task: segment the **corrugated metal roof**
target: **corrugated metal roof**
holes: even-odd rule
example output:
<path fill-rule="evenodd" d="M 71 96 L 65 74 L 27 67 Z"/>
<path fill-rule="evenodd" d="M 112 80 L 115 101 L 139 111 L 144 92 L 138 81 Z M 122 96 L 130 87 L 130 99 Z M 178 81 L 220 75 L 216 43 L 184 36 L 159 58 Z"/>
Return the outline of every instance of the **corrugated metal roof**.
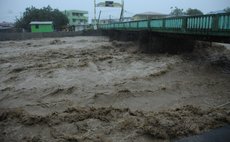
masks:
<path fill-rule="evenodd" d="M 34 21 L 30 22 L 30 24 L 53 24 L 53 22 L 51 21 Z"/>

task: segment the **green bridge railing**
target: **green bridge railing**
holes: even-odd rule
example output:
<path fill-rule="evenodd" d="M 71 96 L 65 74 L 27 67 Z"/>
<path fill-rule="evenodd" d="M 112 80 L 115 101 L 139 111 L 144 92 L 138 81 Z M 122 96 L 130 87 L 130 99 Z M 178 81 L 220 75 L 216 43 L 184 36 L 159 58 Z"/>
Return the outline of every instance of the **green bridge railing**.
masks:
<path fill-rule="evenodd" d="M 192 16 L 174 17 L 158 19 L 144 20 L 138 21 L 122 22 L 106 24 L 102 24 L 98 25 L 99 29 L 106 30 L 128 30 L 137 31 L 146 30 L 158 32 L 174 33 L 185 34 L 205 35 L 216 36 L 229 36 L 230 38 L 230 13 L 224 13 L 222 14 L 208 15 Z"/>

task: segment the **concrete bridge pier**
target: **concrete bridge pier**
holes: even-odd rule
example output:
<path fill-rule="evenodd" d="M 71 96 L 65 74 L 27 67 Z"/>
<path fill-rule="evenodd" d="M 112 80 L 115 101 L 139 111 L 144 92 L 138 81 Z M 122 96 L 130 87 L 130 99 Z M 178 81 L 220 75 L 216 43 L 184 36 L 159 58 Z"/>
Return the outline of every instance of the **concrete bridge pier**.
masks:
<path fill-rule="evenodd" d="M 137 32 L 127 31 L 120 31 L 116 30 L 112 30 L 110 31 L 106 31 L 104 34 L 104 35 L 109 36 L 110 40 L 126 41 L 134 41 L 134 42 L 139 40 L 139 36 Z"/>
<path fill-rule="evenodd" d="M 179 37 L 175 36 L 161 35 L 154 34 L 150 32 L 144 32 L 146 33 L 141 33 L 139 39 L 139 46 L 144 52 L 149 53 L 170 53 L 174 54 L 182 52 L 192 52 L 195 46 L 196 42 L 195 40 L 187 38 Z"/>
<path fill-rule="evenodd" d="M 139 44 L 140 49 L 147 53 L 155 53 L 153 52 L 160 53 L 172 53 L 174 54 L 182 52 L 191 52 L 195 46 L 195 40 L 187 37 L 179 36 L 173 35 L 175 36 L 164 34 L 163 35 L 161 34 L 153 33 L 149 31 L 123 31 L 115 30 L 111 30 L 109 31 L 105 31 L 104 35 L 106 35 L 110 37 L 110 40 L 127 41 L 132 41 L 137 43 L 138 44 Z"/>

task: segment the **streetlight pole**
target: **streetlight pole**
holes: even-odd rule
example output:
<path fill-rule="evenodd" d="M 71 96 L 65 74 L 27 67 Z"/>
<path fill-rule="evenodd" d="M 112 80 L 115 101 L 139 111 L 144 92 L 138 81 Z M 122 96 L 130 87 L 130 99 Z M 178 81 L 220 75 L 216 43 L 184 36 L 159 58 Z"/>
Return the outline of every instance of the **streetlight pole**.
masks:
<path fill-rule="evenodd" d="M 94 23 L 96 26 L 96 0 L 94 0 Z"/>

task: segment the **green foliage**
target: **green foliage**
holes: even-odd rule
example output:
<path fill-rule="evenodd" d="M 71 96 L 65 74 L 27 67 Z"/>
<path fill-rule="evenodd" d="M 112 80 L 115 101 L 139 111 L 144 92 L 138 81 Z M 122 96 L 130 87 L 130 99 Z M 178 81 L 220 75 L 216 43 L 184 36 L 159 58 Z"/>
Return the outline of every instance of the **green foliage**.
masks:
<path fill-rule="evenodd" d="M 171 7 L 171 10 L 170 15 L 175 16 L 181 16 L 185 14 L 183 11 L 184 10 L 177 7 L 173 7 L 175 8 Z"/>
<path fill-rule="evenodd" d="M 15 27 L 16 26 L 18 28 L 23 28 L 29 31 L 30 31 L 30 27 L 29 23 L 32 21 L 53 21 L 54 27 L 55 29 L 59 29 L 68 24 L 68 18 L 61 12 L 57 9 L 53 9 L 49 6 L 38 9 L 32 6 L 33 7 L 26 8 L 25 13 L 24 11 L 23 15 L 20 19 L 16 19 Z"/>
<path fill-rule="evenodd" d="M 203 12 L 197 9 L 193 9 L 189 8 L 189 10 L 188 8 L 185 14 L 188 15 L 192 16 L 195 15 L 203 15 Z"/>
<path fill-rule="evenodd" d="M 184 10 L 177 7 L 173 7 L 175 8 L 171 7 L 171 10 L 170 15 L 175 16 L 179 16 L 188 15 L 192 16 L 193 15 L 203 15 L 203 12 L 197 9 L 194 9 L 190 8 L 185 11 L 187 12 L 184 12 Z"/>
<path fill-rule="evenodd" d="M 228 7 L 223 10 L 227 13 L 230 13 L 230 7 Z"/>

